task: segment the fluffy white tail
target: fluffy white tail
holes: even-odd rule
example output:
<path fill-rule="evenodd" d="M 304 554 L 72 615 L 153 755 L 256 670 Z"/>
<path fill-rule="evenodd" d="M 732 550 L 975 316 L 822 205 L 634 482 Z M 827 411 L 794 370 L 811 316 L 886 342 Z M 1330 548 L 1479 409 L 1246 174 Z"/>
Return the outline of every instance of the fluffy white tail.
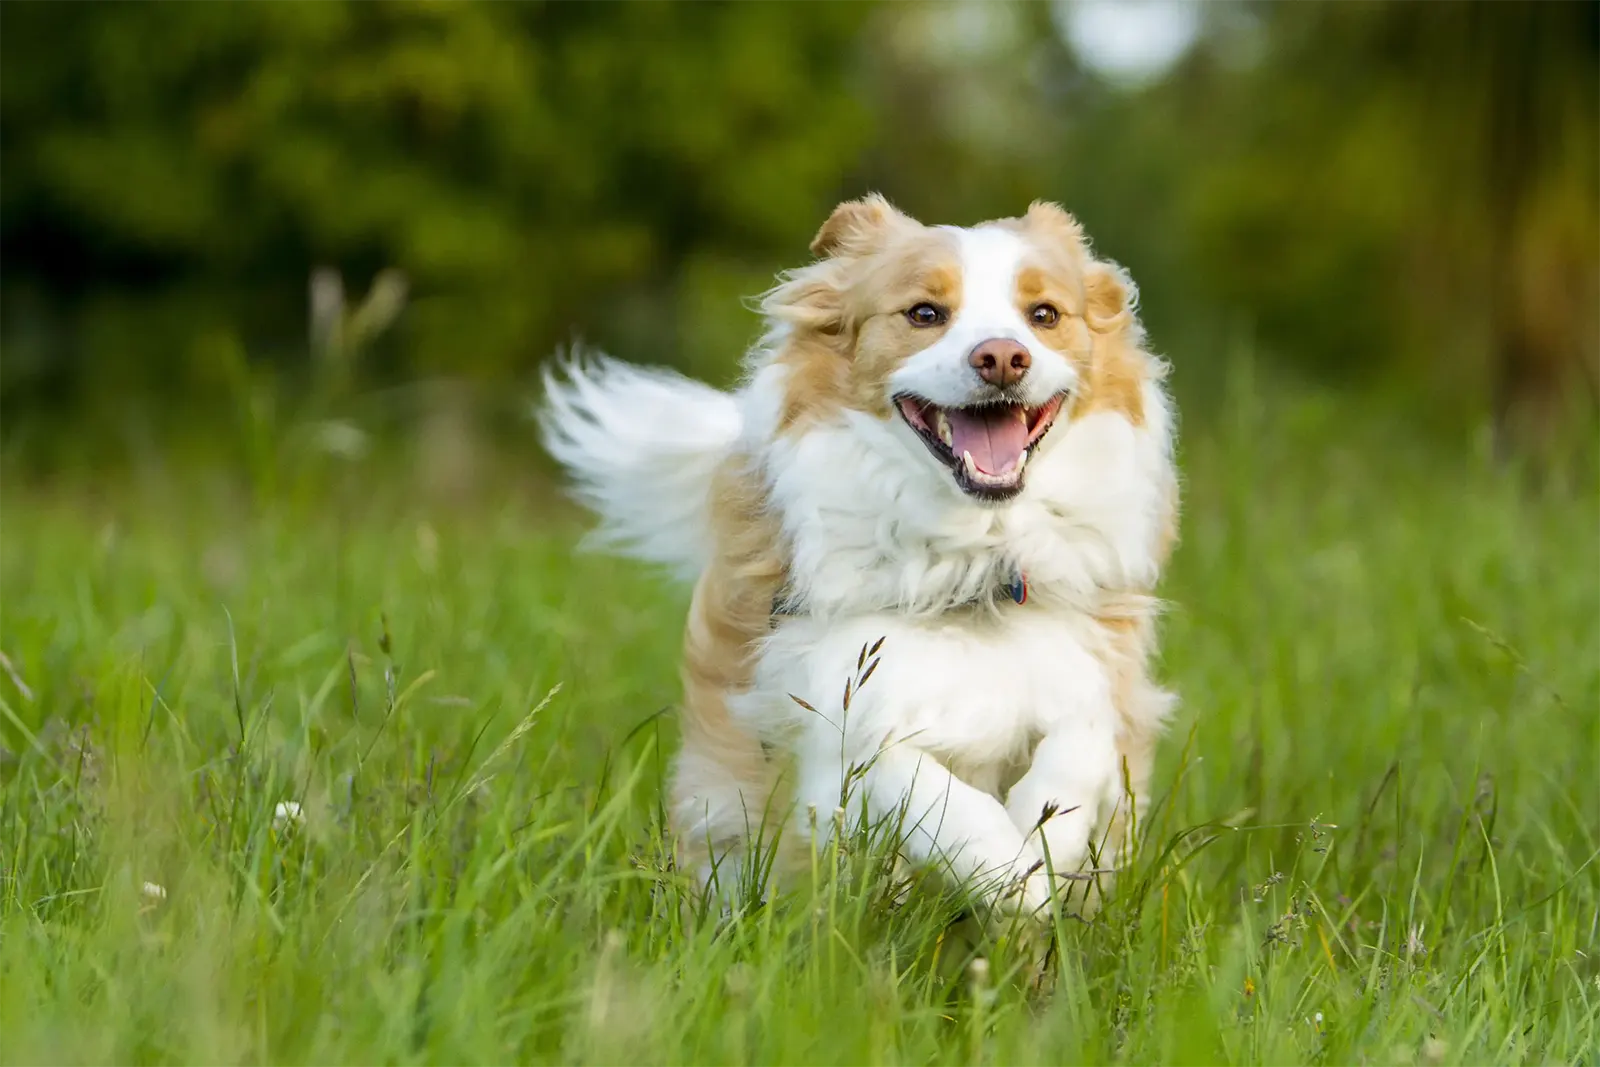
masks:
<path fill-rule="evenodd" d="M 599 545 L 639 559 L 669 565 L 684 577 L 694 577 L 705 567 L 710 547 L 708 504 L 713 475 L 740 437 L 742 418 L 734 397 L 667 370 L 634 366 L 602 355 L 568 361 L 545 375 L 546 397 L 538 413 L 544 446 L 574 479 L 574 495 L 599 515 L 601 523 L 593 538 Z"/>

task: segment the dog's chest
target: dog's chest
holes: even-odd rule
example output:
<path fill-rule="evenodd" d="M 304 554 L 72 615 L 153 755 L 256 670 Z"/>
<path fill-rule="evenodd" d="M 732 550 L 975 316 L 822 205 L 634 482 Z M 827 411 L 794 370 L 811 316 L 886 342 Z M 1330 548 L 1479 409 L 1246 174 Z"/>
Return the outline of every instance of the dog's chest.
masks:
<path fill-rule="evenodd" d="M 967 612 L 925 619 L 883 614 L 834 621 L 805 617 L 784 620 L 761 651 L 752 705 L 776 719 L 756 725 L 791 732 L 795 726 L 814 739 L 842 738 L 849 750 L 870 750 L 885 742 L 910 744 L 962 767 L 1002 767 L 1024 759 L 1039 738 L 1066 719 L 1102 721 L 1107 732 L 1115 728 L 1109 681 L 1101 661 L 1092 653 L 1089 624 L 1083 619 L 1056 616 L 1032 605 L 1006 605 L 996 612 Z M 793 694 L 816 710 L 808 713 L 789 697 Z M 848 709 L 843 705 L 847 679 L 850 683 Z"/>

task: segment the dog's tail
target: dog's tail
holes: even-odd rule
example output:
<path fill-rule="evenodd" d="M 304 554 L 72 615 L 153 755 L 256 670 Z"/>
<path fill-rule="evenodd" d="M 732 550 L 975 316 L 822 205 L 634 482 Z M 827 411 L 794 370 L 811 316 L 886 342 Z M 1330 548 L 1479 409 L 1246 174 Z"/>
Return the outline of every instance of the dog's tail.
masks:
<path fill-rule="evenodd" d="M 574 479 L 574 495 L 602 519 L 593 539 L 597 545 L 638 559 L 668 565 L 685 578 L 697 576 L 707 563 L 710 549 L 709 496 L 716 471 L 733 449 L 741 433 L 742 416 L 733 396 L 667 370 L 634 366 L 601 354 L 565 360 L 545 373 L 546 396 L 538 412 L 544 446 Z"/>

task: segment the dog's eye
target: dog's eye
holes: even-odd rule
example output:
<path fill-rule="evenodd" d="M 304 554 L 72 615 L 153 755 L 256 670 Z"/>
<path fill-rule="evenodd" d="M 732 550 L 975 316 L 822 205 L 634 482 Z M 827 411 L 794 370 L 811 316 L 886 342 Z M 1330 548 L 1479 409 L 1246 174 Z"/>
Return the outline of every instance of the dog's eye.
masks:
<path fill-rule="evenodd" d="M 926 328 L 941 325 L 946 321 L 947 316 L 944 310 L 936 305 L 924 302 L 913 306 L 905 312 L 908 321 L 914 326 Z"/>
<path fill-rule="evenodd" d="M 1059 321 L 1060 313 L 1056 307 L 1048 303 L 1040 303 L 1033 306 L 1030 310 L 1030 318 L 1033 324 L 1039 326 L 1047 328 L 1052 327 Z"/>

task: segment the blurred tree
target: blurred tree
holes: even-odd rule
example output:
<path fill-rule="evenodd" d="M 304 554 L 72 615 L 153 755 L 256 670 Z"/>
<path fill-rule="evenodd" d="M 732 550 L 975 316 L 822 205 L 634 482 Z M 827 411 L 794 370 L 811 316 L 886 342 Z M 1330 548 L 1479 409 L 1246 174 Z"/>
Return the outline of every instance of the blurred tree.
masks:
<path fill-rule="evenodd" d="M 1585 388 L 1591 400 L 1600 400 L 1600 6 L 1593 3 L 1493 4 L 1478 2 L 1470 6 L 1464 45 L 1456 56 L 1440 52 L 1435 25 L 1414 26 L 1412 40 L 1443 72 L 1443 91 L 1457 98 L 1476 92 L 1487 117 L 1481 136 L 1470 143 L 1483 176 L 1481 191 L 1489 237 L 1483 259 L 1473 264 L 1488 308 L 1496 424 L 1504 442 L 1517 439 L 1527 443 L 1547 433 L 1563 416 L 1564 393 Z M 1474 219 L 1457 216 L 1463 226 Z"/>
<path fill-rule="evenodd" d="M 1600 389 L 1600 6 L 1592 3 L 1352 3 L 1207 5 L 1213 32 L 1172 76 L 1147 91 L 1110 97 L 1078 128 L 1078 145 L 1117 144 L 1116 153 L 1078 153 L 1100 174 L 1067 174 L 1062 180 L 1110 217 L 1155 270 L 1144 274 L 1191 302 L 1196 295 L 1248 313 L 1267 346 L 1318 372 L 1354 380 L 1404 380 L 1495 414 L 1498 429 L 1525 440 L 1545 435 L 1576 397 L 1592 409 Z M 1128 209 L 1135 197 L 1146 203 L 1143 214 Z"/>
<path fill-rule="evenodd" d="M 854 185 L 884 190 L 915 216 L 943 222 L 975 223 L 986 218 L 1020 213 L 1032 199 L 1057 195 L 1049 180 L 1051 167 L 1063 151 L 1070 124 L 1048 87 L 1066 80 L 1075 91 L 1090 89 L 1074 58 L 1057 37 L 1047 4 L 963 0 L 951 3 L 885 5 L 869 26 L 870 57 L 864 71 L 876 129 Z"/>
<path fill-rule="evenodd" d="M 1269 355 L 1307 375 L 1424 390 L 1430 412 L 1493 413 L 1505 437 L 1537 438 L 1573 396 L 1597 397 L 1600 367 L 1600 4 L 1585 2 L 1205 3 L 1201 37 L 1170 72 L 1131 84 L 1104 78 L 1066 43 L 1074 7 L 1061 2 L 453 4 L 384 2 L 223 5 L 9 3 L 0 10 L 1 389 L 5 412 L 159 388 L 163 401 L 267 369 L 294 372 L 307 356 L 307 282 L 314 267 L 334 266 L 355 295 L 385 268 L 408 300 L 394 330 L 367 346 L 360 381 L 436 374 L 507 381 L 579 331 L 626 354 L 725 379 L 756 324 L 739 303 L 796 260 L 834 199 L 878 188 L 926 219 L 967 222 L 1016 212 L 1035 196 L 1061 200 L 1081 217 L 1103 253 L 1126 263 L 1142 284 L 1147 322 L 1188 390 L 1222 377 L 1205 359 L 1218 327 L 1244 320 Z"/>
<path fill-rule="evenodd" d="M 216 347 L 196 340 L 237 329 L 253 354 L 283 359 L 304 351 L 307 275 L 319 263 L 339 266 L 359 285 L 386 266 L 403 270 L 414 294 L 403 321 L 403 371 L 502 376 L 542 358 L 579 323 L 623 318 L 693 253 L 712 262 L 769 264 L 803 245 L 861 147 L 868 126 L 849 81 L 856 30 L 867 13 L 859 4 L 449 4 L 394 2 L 334 4 L 6 4 L 0 42 L 0 146 L 5 162 L 0 231 L 5 260 L 6 393 L 11 406 L 49 395 L 206 380 Z M 669 356 L 675 344 L 671 298 L 644 302 L 646 327 Z"/>

